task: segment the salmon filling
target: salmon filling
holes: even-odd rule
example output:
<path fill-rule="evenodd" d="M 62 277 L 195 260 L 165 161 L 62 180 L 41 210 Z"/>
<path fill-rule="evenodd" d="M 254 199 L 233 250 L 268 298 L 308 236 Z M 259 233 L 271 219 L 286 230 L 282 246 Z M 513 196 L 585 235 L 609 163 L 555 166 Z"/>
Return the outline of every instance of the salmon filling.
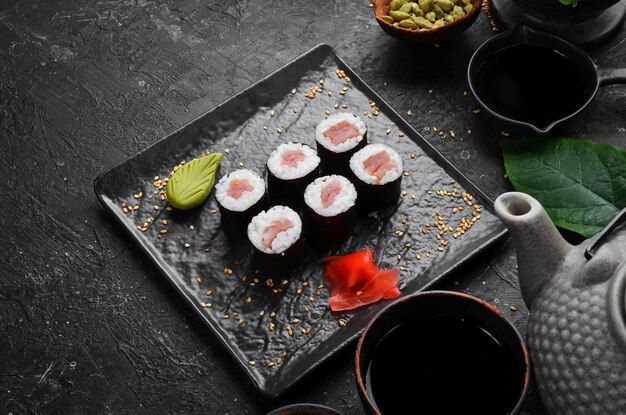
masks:
<path fill-rule="evenodd" d="M 322 207 L 325 209 L 332 205 L 335 201 L 336 197 L 341 193 L 342 189 L 342 183 L 338 180 L 333 180 L 329 183 L 322 189 L 321 194 Z"/>
<path fill-rule="evenodd" d="M 396 163 L 391 159 L 385 150 L 383 150 L 371 156 L 366 159 L 363 163 L 364 170 L 369 174 L 376 177 L 376 182 L 380 183 L 385 174 L 389 171 L 397 167 Z"/>
<path fill-rule="evenodd" d="M 358 136 L 359 132 L 358 128 L 354 125 L 346 121 L 341 121 L 323 132 L 324 137 L 328 138 L 333 145 L 337 146 L 349 140 Z"/>
<path fill-rule="evenodd" d="M 295 226 L 289 219 L 276 219 L 268 226 L 263 230 L 262 239 L 262 244 L 267 248 L 271 249 L 273 241 L 276 239 L 279 234 L 288 230 Z"/>
<path fill-rule="evenodd" d="M 282 153 L 281 158 L 281 164 L 284 166 L 288 166 L 293 168 L 297 168 L 300 163 L 305 159 L 305 153 L 301 150 L 287 150 Z"/>
<path fill-rule="evenodd" d="M 230 181 L 229 186 L 227 191 L 227 195 L 232 198 L 237 200 L 245 193 L 254 190 L 254 188 L 251 184 L 249 180 L 245 179 L 239 179 L 235 178 Z"/>

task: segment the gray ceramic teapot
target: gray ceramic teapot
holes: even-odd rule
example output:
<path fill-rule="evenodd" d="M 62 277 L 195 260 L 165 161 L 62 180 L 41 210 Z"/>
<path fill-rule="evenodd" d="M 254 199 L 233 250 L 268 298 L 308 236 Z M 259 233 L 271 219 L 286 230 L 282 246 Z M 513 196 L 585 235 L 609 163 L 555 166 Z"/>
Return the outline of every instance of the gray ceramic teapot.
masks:
<path fill-rule="evenodd" d="M 534 374 L 542 400 L 550 414 L 613 415 L 626 415 L 626 226 L 617 227 L 622 215 L 595 237 L 577 246 L 570 245 L 563 239 L 538 201 L 525 193 L 512 192 L 501 195 L 495 202 L 495 212 L 508 228 L 516 245 L 521 293 L 530 311 L 527 333 L 527 338 Z"/>

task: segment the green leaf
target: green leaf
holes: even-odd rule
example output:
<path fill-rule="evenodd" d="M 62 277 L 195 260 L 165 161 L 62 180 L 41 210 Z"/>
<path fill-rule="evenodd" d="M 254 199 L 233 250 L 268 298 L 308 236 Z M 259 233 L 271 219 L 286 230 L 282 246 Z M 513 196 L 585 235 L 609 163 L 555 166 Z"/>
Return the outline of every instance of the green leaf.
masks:
<path fill-rule="evenodd" d="M 191 209 L 200 205 L 208 196 L 215 182 L 216 173 L 222 157 L 222 153 L 213 153 L 195 159 L 179 168 L 172 176 L 166 186 L 166 195 L 169 203 L 172 207 L 183 210 Z"/>
<path fill-rule="evenodd" d="M 506 172 L 514 188 L 518 191 L 526 193 L 537 199 L 545 208 L 555 225 L 578 233 L 588 238 L 600 231 L 606 225 L 626 206 L 626 152 L 613 146 L 586 141 L 563 138 L 532 137 L 501 142 Z"/>

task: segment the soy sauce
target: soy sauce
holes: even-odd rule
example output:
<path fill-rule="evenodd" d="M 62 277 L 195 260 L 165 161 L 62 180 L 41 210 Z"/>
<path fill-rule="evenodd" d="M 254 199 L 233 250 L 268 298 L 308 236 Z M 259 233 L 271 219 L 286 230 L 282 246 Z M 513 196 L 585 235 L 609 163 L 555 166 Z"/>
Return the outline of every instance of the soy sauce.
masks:
<path fill-rule="evenodd" d="M 487 332 L 474 323 L 445 315 L 435 315 L 413 320 L 397 326 L 383 337 L 375 347 L 366 375 L 366 390 L 383 415 L 432 414 L 446 415 L 455 414 L 507 415 L 514 408 L 521 394 L 524 375 L 514 361 L 512 354 Z"/>
<path fill-rule="evenodd" d="M 540 46 L 528 44 L 519 44 L 500 50 L 479 69 L 477 76 L 478 95 L 486 106 L 495 112 L 508 118 L 529 123 L 538 127 L 544 127 L 571 114 L 581 107 L 588 98 L 588 91 L 580 70 L 567 58 L 557 51 Z"/>

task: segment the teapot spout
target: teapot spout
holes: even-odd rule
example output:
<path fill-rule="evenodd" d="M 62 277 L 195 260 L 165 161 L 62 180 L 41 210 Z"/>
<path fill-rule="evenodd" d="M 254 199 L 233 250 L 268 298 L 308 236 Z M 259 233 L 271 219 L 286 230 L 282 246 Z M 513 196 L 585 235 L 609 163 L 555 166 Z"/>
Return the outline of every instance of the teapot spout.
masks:
<path fill-rule="evenodd" d="M 494 206 L 496 215 L 504 222 L 511 234 L 516 247 L 520 285 L 522 296 L 529 310 L 534 300 L 544 286 L 556 272 L 573 246 L 566 242 L 559 233 L 541 204 L 534 198 L 526 194 L 518 192 L 509 192 L 501 195 L 496 199 Z"/>

